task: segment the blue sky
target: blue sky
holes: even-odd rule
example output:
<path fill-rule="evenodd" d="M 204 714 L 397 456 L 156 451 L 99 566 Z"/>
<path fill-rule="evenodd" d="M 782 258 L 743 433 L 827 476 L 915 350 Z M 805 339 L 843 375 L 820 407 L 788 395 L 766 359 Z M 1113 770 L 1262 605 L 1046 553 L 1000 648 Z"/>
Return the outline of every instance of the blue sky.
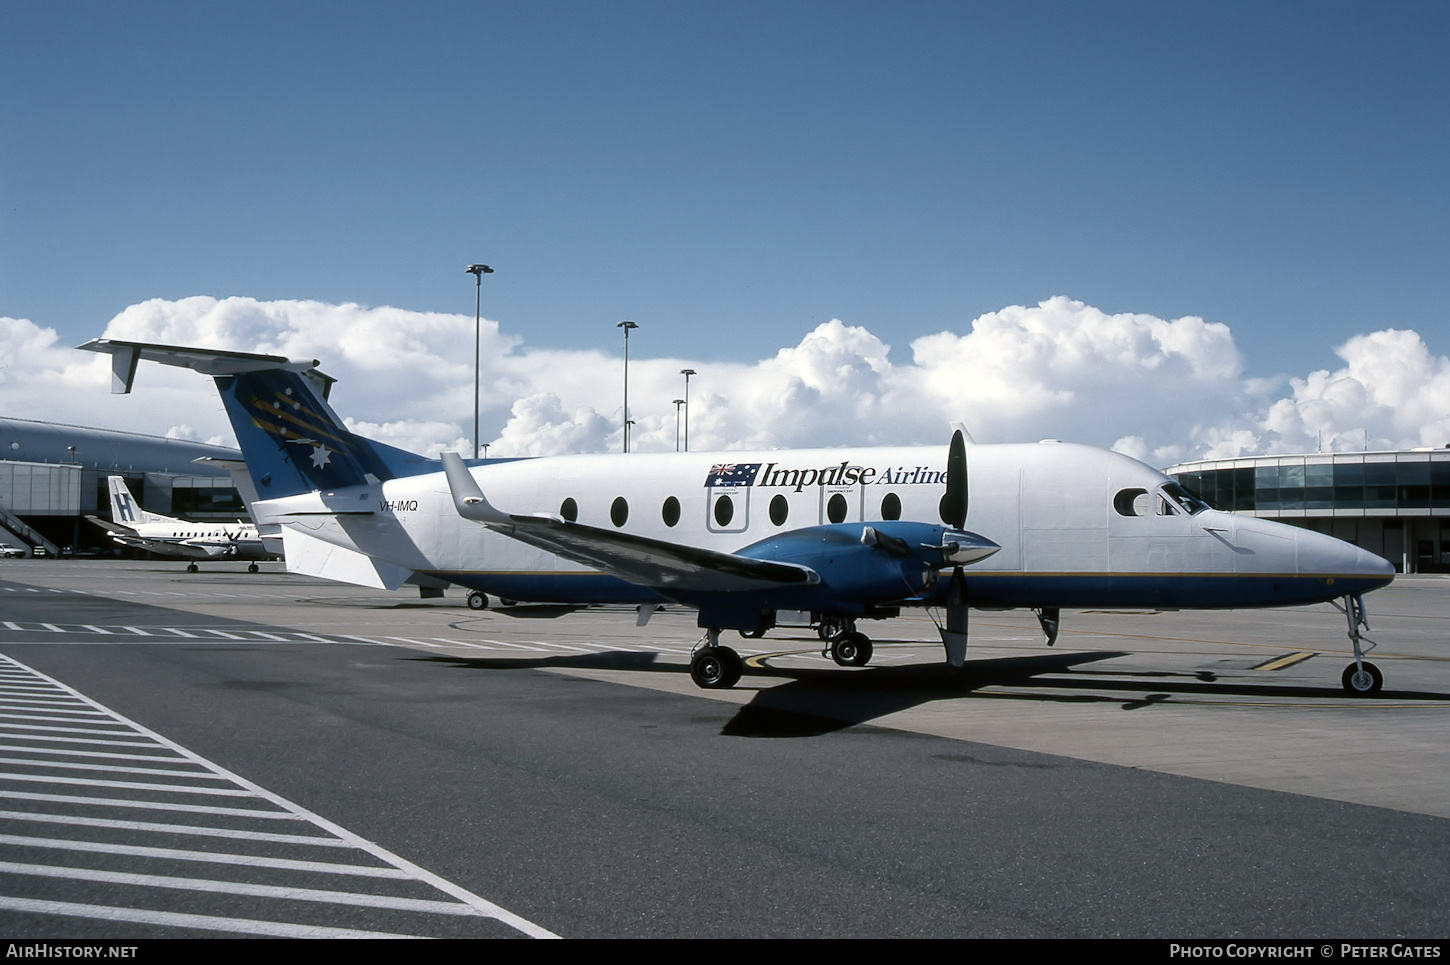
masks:
<path fill-rule="evenodd" d="M 963 334 L 980 314 L 1064 295 L 1106 312 L 1199 317 L 1229 326 L 1248 375 L 1300 374 L 1338 364 L 1332 350 L 1356 334 L 1413 327 L 1437 354 L 1449 351 L 1444 293 L 1450 270 L 1450 8 L 1446 3 L 417 3 L 6 2 L 0 6 L 0 315 L 30 320 L 76 345 L 135 302 L 197 295 L 309 300 L 471 314 L 474 292 L 463 265 L 485 260 L 484 313 L 534 348 L 618 350 L 618 319 L 638 321 L 630 355 L 745 363 L 768 357 L 835 317 L 905 352 L 911 340 L 945 330 Z"/>

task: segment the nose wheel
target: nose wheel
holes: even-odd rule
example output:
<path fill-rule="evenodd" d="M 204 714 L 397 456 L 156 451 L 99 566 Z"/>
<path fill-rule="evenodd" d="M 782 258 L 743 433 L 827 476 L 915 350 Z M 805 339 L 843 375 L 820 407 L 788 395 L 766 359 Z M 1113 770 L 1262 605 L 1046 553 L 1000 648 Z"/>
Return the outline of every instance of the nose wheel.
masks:
<path fill-rule="evenodd" d="M 1382 688 L 1383 678 L 1381 671 L 1372 663 L 1363 660 L 1360 664 L 1349 664 L 1342 675 L 1342 685 L 1347 694 L 1357 696 L 1369 696 L 1379 693 Z"/>

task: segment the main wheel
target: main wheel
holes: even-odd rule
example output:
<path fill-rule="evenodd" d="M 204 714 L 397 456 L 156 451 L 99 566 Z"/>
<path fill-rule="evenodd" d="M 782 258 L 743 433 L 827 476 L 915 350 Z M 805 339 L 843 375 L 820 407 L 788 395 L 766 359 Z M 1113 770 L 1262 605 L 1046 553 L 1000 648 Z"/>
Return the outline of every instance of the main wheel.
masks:
<path fill-rule="evenodd" d="M 259 573 L 259 567 L 257 563 L 254 562 L 249 564 L 248 568 L 248 572 L 253 573 Z"/>
<path fill-rule="evenodd" d="M 756 630 L 739 630 L 738 632 L 741 637 L 748 639 L 759 639 L 765 636 L 766 630 L 762 629 Z"/>
<path fill-rule="evenodd" d="M 486 609 L 488 605 L 488 599 L 486 595 L 478 591 L 471 591 L 467 597 L 467 605 L 470 610 L 480 611 Z"/>
<path fill-rule="evenodd" d="M 707 647 L 697 652 L 691 660 L 691 676 L 695 683 L 703 689 L 727 689 L 733 687 L 739 680 L 744 667 L 737 653 L 728 647 Z"/>
<path fill-rule="evenodd" d="M 848 632 L 837 638 L 832 645 L 831 654 L 834 661 L 840 666 L 866 666 L 873 653 L 872 644 L 868 637 L 858 632 Z"/>
<path fill-rule="evenodd" d="M 1342 685 L 1347 694 L 1354 696 L 1369 696 L 1379 693 L 1382 688 L 1383 676 L 1380 670 L 1372 663 L 1364 661 L 1362 673 L 1355 663 L 1350 663 L 1342 675 Z"/>
<path fill-rule="evenodd" d="M 199 572 L 199 566 L 195 563 L 188 563 L 186 570 L 189 573 L 194 573 Z"/>

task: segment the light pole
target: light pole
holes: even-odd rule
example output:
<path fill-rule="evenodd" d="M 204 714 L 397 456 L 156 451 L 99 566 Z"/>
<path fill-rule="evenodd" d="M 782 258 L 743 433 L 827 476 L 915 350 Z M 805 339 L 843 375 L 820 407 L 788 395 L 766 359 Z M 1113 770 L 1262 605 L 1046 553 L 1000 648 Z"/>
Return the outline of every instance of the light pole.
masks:
<path fill-rule="evenodd" d="M 676 408 L 676 452 L 680 451 L 681 406 L 683 405 L 685 400 L 681 399 L 676 399 L 672 401 Z"/>
<path fill-rule="evenodd" d="M 628 453 L 630 449 L 630 427 L 632 423 L 629 417 L 628 400 L 628 342 L 630 331 L 639 327 L 635 322 L 625 320 L 617 323 L 616 327 L 624 329 L 624 402 L 623 425 L 623 452 Z"/>
<path fill-rule="evenodd" d="M 471 264 L 464 269 L 475 276 L 476 282 L 475 352 L 475 380 L 473 402 L 473 421 L 474 425 L 473 442 L 473 454 L 476 459 L 479 451 L 479 409 L 480 373 L 481 275 L 494 272 L 488 265 L 478 264 Z"/>
<path fill-rule="evenodd" d="M 688 446 L 688 435 L 689 413 L 688 398 L 689 400 L 689 380 L 691 376 L 697 374 L 695 370 L 687 368 L 680 371 L 685 378 L 684 419 L 684 451 L 689 451 Z"/>

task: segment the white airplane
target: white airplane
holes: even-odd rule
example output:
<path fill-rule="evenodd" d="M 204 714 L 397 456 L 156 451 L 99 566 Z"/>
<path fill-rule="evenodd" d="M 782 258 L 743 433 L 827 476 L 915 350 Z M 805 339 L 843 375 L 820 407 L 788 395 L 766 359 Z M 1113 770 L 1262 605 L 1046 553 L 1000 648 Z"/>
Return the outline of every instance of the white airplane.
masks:
<path fill-rule="evenodd" d="M 189 559 L 188 572 L 198 572 L 197 560 L 250 560 L 249 571 L 255 573 L 260 569 L 255 561 L 273 558 L 262 543 L 255 525 L 241 521 L 231 524 L 193 522 L 150 512 L 141 507 L 131 494 L 122 476 L 108 476 L 112 519 L 108 521 L 90 515 L 86 519 L 105 530 L 115 543 L 163 555 Z"/>
<path fill-rule="evenodd" d="M 333 380 L 316 370 L 317 361 L 95 339 L 81 348 L 113 355 L 114 392 L 129 392 L 140 358 L 193 369 L 214 377 L 255 485 L 257 523 L 281 527 L 288 570 L 376 588 L 417 584 L 427 596 L 450 584 L 470 589 L 469 606 L 486 607 L 487 597 L 568 604 L 637 603 L 641 626 L 660 604 L 697 608 L 704 637 L 692 655 L 691 675 L 702 688 L 733 687 L 742 672 L 740 657 L 718 640 L 723 629 L 757 637 L 778 623 L 818 623 L 837 664 L 864 666 L 872 647 L 855 620 L 894 616 L 905 606 L 941 607 L 946 618 L 939 626 L 948 664 L 960 668 L 966 657 L 969 608 L 1032 608 L 1050 645 L 1057 639 L 1061 608 L 1240 608 L 1332 602 L 1345 613 L 1355 654 L 1341 681 L 1351 695 L 1379 692 L 1383 674 L 1364 657 L 1367 623 L 1361 594 L 1390 583 L 1394 570 L 1386 560 L 1328 535 L 1215 510 L 1157 470 L 1118 453 L 1064 443 L 975 445 L 960 427 L 947 447 L 565 456 L 465 461 L 453 452 L 433 461 L 348 432 L 326 401 Z"/>

